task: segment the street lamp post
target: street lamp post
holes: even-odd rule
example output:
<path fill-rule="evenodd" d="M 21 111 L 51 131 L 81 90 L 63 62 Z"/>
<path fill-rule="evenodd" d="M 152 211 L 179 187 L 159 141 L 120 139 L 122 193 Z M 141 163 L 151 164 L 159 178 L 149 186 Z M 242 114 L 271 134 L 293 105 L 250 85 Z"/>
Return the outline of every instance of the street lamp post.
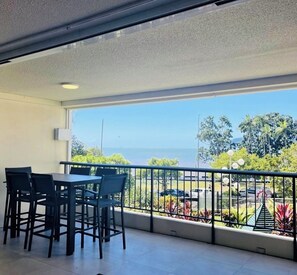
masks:
<path fill-rule="evenodd" d="M 231 170 L 233 169 L 237 169 L 241 166 L 243 166 L 245 162 L 242 158 L 232 163 L 232 156 L 234 155 L 234 151 L 230 149 L 230 150 L 227 151 L 227 153 L 229 157 L 229 167 L 224 167 L 221 169 L 227 169 Z M 232 207 L 232 194 L 231 190 L 232 184 L 232 176 L 229 172 L 229 177 L 227 177 L 223 178 L 223 183 L 227 185 L 229 185 L 229 197 L 230 207 Z M 236 186 L 237 192 L 241 191 L 240 190 L 240 185 L 237 181 Z"/>
<path fill-rule="evenodd" d="M 230 149 L 230 150 L 227 151 L 227 153 L 229 157 L 229 168 L 230 170 L 232 166 L 231 162 L 232 164 L 232 156 L 234 155 L 234 151 Z"/>

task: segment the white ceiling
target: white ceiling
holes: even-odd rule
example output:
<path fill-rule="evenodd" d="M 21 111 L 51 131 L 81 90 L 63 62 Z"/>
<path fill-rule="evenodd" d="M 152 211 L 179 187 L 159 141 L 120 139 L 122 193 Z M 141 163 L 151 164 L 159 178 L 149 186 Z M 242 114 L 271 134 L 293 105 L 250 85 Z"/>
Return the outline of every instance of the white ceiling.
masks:
<path fill-rule="evenodd" d="M 0 92 L 60 101 L 67 105 L 69 101 L 94 98 L 98 101 L 102 98 L 136 94 L 169 89 L 206 85 L 288 75 L 297 73 L 297 0 L 242 0 L 222 6 L 206 8 L 199 12 L 191 11 L 151 23 L 147 23 L 118 32 L 85 41 L 50 51 L 46 54 L 29 57 L 28 60 L 17 59 L 8 64 L 0 65 Z M 61 10 L 66 19 L 71 22 L 77 15 L 77 9 L 68 10 L 63 1 L 39 1 L 40 5 L 37 9 L 31 9 L 28 5 L 26 9 L 14 8 L 23 1 L 6 1 L 12 5 L 4 7 L 13 11 L 13 16 L 18 16 L 20 22 L 26 22 L 24 29 L 5 23 L 11 22 L 6 9 L 6 17 L 2 17 L 2 10 L 0 10 L 0 24 L 6 26 L 0 30 L 0 42 L 4 43 L 3 37 L 8 41 L 27 34 L 26 30 L 33 28 L 37 32 L 47 27 L 54 27 L 53 22 L 61 23 Z M 90 15 L 98 3 L 108 9 L 118 1 L 94 1 L 90 1 L 87 7 L 78 6 L 85 16 Z M 49 2 L 53 5 L 60 5 L 55 13 L 45 16 L 41 5 Z M 80 88 L 74 91 L 63 90 L 60 86 L 60 82 L 73 82 L 79 84 Z M 35 15 L 38 11 L 43 18 L 41 25 L 26 19 Z M 34 7 L 36 1 L 25 1 Z"/>
<path fill-rule="evenodd" d="M 62 25 L 77 21 L 78 18 L 86 18 L 98 13 L 112 9 L 136 1 L 128 0 L 90 0 L 86 1 L 76 0 L 59 1 L 39 0 L 1 0 L 0 17 L 0 23 L 1 27 L 0 32 L 0 45 L 34 34 L 50 30 Z"/>

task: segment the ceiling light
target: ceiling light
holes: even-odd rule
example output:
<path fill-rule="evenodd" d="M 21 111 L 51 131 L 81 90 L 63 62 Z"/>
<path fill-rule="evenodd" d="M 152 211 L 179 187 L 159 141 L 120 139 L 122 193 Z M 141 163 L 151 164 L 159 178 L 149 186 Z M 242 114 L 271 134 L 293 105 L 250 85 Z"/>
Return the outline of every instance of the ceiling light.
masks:
<path fill-rule="evenodd" d="M 78 84 L 70 83 L 61 83 L 61 85 L 64 89 L 68 89 L 72 90 L 80 88 L 79 87 L 79 85 Z"/>

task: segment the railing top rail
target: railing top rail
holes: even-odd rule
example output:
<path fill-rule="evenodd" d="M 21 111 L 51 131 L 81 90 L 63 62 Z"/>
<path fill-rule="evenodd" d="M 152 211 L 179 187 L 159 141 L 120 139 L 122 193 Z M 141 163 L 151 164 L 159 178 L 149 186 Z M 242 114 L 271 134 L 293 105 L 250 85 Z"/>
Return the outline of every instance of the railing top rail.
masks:
<path fill-rule="evenodd" d="M 238 170 L 227 170 L 221 169 L 203 168 L 181 167 L 171 167 L 159 166 L 137 165 L 131 165 L 111 164 L 89 163 L 75 162 L 65 161 L 61 161 L 60 164 L 65 165 L 76 165 L 94 167 L 112 167 L 127 168 L 150 169 L 154 169 L 180 171 L 201 172 L 206 173 L 235 174 L 242 175 L 242 174 L 246 175 L 263 176 L 282 177 L 286 177 L 297 178 L 297 173 L 279 172 L 260 171 Z"/>

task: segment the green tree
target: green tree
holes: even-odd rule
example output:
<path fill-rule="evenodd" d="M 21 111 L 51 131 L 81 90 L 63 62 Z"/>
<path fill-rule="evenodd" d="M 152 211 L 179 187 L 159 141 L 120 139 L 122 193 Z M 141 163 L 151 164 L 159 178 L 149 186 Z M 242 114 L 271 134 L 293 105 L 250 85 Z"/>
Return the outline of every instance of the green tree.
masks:
<path fill-rule="evenodd" d="M 283 149 L 280 155 L 277 156 L 268 154 L 263 157 L 260 157 L 255 154 L 249 154 L 246 149 L 247 148 L 242 148 L 234 152 L 234 155 L 232 156 L 232 160 L 235 161 L 241 158 L 245 161 L 244 165 L 239 167 L 238 169 L 245 170 L 265 171 L 274 172 L 290 172 L 295 173 L 297 170 L 297 143 L 294 143 L 288 148 Z M 283 196 L 283 193 L 287 198 L 292 197 L 292 179 L 288 177 L 274 177 L 273 182 L 275 186 L 276 192 Z M 211 164 L 212 168 L 220 169 L 225 166 L 228 167 L 230 159 L 227 153 L 223 153 L 217 156 Z"/>
<path fill-rule="evenodd" d="M 213 158 L 230 149 L 235 144 L 232 144 L 232 124 L 226 116 L 221 116 L 217 123 L 212 115 L 207 117 L 201 123 L 199 132 L 196 137 L 201 141 L 205 143 L 208 146 L 199 148 L 198 157 L 204 161 L 208 161 L 213 159 Z"/>
<path fill-rule="evenodd" d="M 297 141 L 295 136 L 296 132 L 297 132 L 295 127 L 297 126 L 296 120 L 294 123 L 292 118 L 290 118 L 289 121 L 287 120 L 280 121 L 280 122 L 277 128 L 276 127 L 276 132 L 277 140 L 279 143 L 285 145 L 282 147 L 287 148 L 289 148 L 290 144 Z M 293 127 L 295 131 L 292 131 L 292 127 Z"/>
<path fill-rule="evenodd" d="M 246 116 L 245 120 L 239 125 L 239 129 L 243 134 L 243 139 L 239 147 L 244 147 L 248 149 L 248 153 L 258 155 L 259 157 L 263 157 L 268 154 L 271 155 L 279 155 L 283 148 L 287 148 L 296 141 L 297 128 L 297 124 L 291 116 L 282 115 L 278 113 L 267 113 L 269 114 L 255 116 L 255 117 Z"/>
<path fill-rule="evenodd" d="M 253 124 L 253 118 L 252 118 L 248 115 L 247 114 L 244 120 L 239 126 L 239 128 L 244 135 L 243 137 L 242 146 L 247 148 L 247 151 L 250 153 L 255 151 L 257 149 L 253 147 L 255 147 L 257 143 L 257 137 L 255 134 L 257 133 L 254 131 Z"/>
<path fill-rule="evenodd" d="M 159 158 L 152 157 L 154 158 L 149 159 L 148 161 L 148 165 L 151 166 L 155 166 L 170 167 L 174 167 L 178 166 L 178 160 L 176 159 Z"/>
<path fill-rule="evenodd" d="M 225 167 L 229 168 L 230 162 L 230 158 L 226 151 L 222 153 L 214 158 L 213 162 L 211 162 L 211 167 L 215 169 L 220 169 L 224 167 Z M 240 159 L 244 159 L 245 161 L 244 165 L 243 167 L 239 167 L 239 169 L 246 169 L 246 167 L 250 166 L 248 154 L 246 149 L 244 148 L 239 149 L 241 150 L 234 151 L 234 155 L 232 157 L 231 162 L 236 161 Z"/>
<path fill-rule="evenodd" d="M 103 155 L 101 151 L 98 147 L 92 147 L 87 149 L 87 154 L 90 154 L 96 156 L 101 156 Z"/>
<path fill-rule="evenodd" d="M 284 172 L 289 172 L 296 173 L 297 169 L 297 143 L 294 143 L 288 148 L 283 149 L 281 153 L 278 157 L 278 165 L 279 171 Z M 289 178 L 277 178 L 275 181 L 276 188 L 278 193 L 283 194 L 287 197 L 291 197 L 293 194 L 293 188 L 292 190 L 293 183 L 291 179 Z"/>
<path fill-rule="evenodd" d="M 93 154 L 91 149 L 86 155 L 75 155 L 72 159 L 73 162 L 87 163 L 102 164 L 123 165 L 129 165 L 130 163 L 129 161 L 124 158 L 121 154 L 114 154 L 110 156 L 105 156 L 101 155 L 97 156 Z M 135 181 L 133 176 L 131 174 L 131 170 L 128 168 L 119 168 L 117 173 L 127 173 L 128 175 L 128 179 L 126 187 L 128 190 L 133 190 L 130 188 L 135 185 Z M 95 173 L 95 169 L 94 167 L 92 173 Z M 130 194 L 131 196 L 130 191 L 129 191 L 129 196 Z"/>
<path fill-rule="evenodd" d="M 270 171 L 279 172 L 280 170 L 280 161 L 279 157 L 275 156 L 267 155 L 263 157 L 260 157 L 255 154 L 250 154 L 248 153 L 246 148 L 241 148 L 236 151 L 235 151 L 233 156 L 232 157 L 231 162 L 235 162 L 239 160 L 239 159 L 243 159 L 244 161 L 244 165 L 238 167 L 238 170 L 259 171 Z M 220 169 L 223 167 L 229 167 L 230 159 L 230 158 L 228 154 L 224 152 L 215 158 L 213 162 L 211 163 L 211 167 L 216 169 Z"/>
<path fill-rule="evenodd" d="M 199 157 L 199 160 L 201 160 L 205 163 L 206 163 L 213 160 L 213 156 L 211 154 L 209 149 L 204 147 L 200 147 L 199 149 L 198 147 L 198 152 L 197 161 Z"/>
<path fill-rule="evenodd" d="M 124 158 L 121 154 L 114 154 L 110 156 L 102 156 L 104 155 L 98 156 L 94 156 L 93 154 L 89 153 L 85 155 L 75 155 L 72 159 L 73 162 L 95 163 L 102 164 L 120 164 L 129 165 L 130 163 L 129 161 Z"/>
<path fill-rule="evenodd" d="M 279 156 L 279 171 L 286 172 L 291 172 L 296 173 L 297 169 L 297 143 L 293 143 L 289 148 L 283 149 L 280 155 Z"/>
<path fill-rule="evenodd" d="M 153 157 L 148 161 L 148 165 L 151 166 L 160 167 L 160 169 L 154 169 L 153 175 L 155 182 L 156 183 L 162 185 L 164 191 L 165 189 L 166 191 L 168 182 L 172 182 L 173 180 L 177 180 L 178 176 L 178 171 L 166 170 L 162 169 L 162 167 L 177 167 L 178 165 L 178 161 L 177 159 L 157 158 Z M 141 173 L 141 177 L 144 178 L 150 177 L 150 171 L 151 170 L 143 169 L 139 172 Z"/>
<path fill-rule="evenodd" d="M 72 136 L 72 141 L 71 156 L 73 157 L 77 155 L 81 155 L 83 156 L 87 154 L 87 151 L 84 144 L 80 141 L 78 140 L 76 136 Z"/>

